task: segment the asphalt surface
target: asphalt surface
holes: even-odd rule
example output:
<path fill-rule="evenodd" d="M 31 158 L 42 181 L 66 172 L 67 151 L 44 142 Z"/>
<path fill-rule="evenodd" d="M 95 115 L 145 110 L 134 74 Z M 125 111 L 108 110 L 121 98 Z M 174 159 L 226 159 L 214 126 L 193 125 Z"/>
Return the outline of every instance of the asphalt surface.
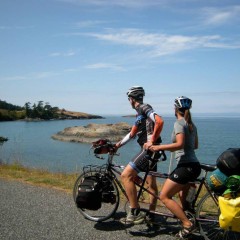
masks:
<path fill-rule="evenodd" d="M 69 240 L 82 239 L 86 240 L 91 239 L 105 240 L 109 239 L 120 240 L 136 239 L 138 240 L 152 238 L 150 239 L 172 240 L 176 238 L 170 234 L 170 230 L 165 228 L 155 229 L 150 229 L 144 224 L 128 227 L 122 224 L 117 220 L 125 215 L 123 208 L 119 207 L 116 218 L 102 223 L 98 223 L 87 220 L 79 213 L 72 199 L 72 195 L 58 190 L 42 187 L 35 186 L 17 181 L 7 180 L 0 178 L 0 240 L 45 240 L 65 239 Z"/>

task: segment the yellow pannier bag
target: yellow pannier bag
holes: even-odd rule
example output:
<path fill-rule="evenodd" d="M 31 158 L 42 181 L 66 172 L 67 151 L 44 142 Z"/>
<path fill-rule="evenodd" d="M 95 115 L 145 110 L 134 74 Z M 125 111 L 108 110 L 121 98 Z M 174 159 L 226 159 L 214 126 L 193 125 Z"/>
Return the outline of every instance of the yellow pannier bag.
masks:
<path fill-rule="evenodd" d="M 221 215 L 220 213 L 219 219 L 219 223 L 221 228 L 226 230 L 240 232 L 240 197 L 234 198 L 229 198 L 220 196 L 219 199 L 219 204 Z"/>

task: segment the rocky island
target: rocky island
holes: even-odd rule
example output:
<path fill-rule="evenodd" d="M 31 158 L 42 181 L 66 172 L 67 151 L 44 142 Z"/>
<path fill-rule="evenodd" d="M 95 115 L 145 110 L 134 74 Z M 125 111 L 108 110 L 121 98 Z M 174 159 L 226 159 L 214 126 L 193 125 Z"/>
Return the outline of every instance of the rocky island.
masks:
<path fill-rule="evenodd" d="M 102 116 L 90 114 L 82 112 L 69 111 L 64 109 L 62 109 L 57 111 L 59 118 L 60 119 L 100 119 L 104 118 Z"/>
<path fill-rule="evenodd" d="M 94 141 L 96 141 L 101 138 L 108 139 L 113 142 L 119 141 L 120 140 L 130 131 L 131 127 L 130 125 L 124 122 L 119 122 L 121 123 L 111 124 L 96 124 L 92 123 L 85 126 L 78 126 L 65 128 L 65 129 L 52 136 L 53 139 L 63 141 L 67 141 L 85 143 L 91 143 Z"/>

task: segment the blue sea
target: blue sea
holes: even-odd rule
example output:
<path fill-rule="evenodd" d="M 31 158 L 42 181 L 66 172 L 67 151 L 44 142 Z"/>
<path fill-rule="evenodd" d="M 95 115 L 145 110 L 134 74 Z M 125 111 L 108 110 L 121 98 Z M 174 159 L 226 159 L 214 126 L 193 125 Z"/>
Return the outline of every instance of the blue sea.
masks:
<path fill-rule="evenodd" d="M 104 164 L 104 160 L 96 159 L 90 150 L 90 145 L 84 143 L 62 142 L 57 140 L 53 140 L 51 136 L 67 127 L 78 126 L 84 126 L 91 123 L 109 123 L 126 122 L 132 125 L 134 118 L 128 117 L 107 116 L 103 119 L 85 120 L 61 120 L 51 121 L 29 122 L 22 121 L 6 122 L 0 122 L 0 136 L 8 137 L 9 141 L 0 146 L 0 161 L 7 163 L 19 162 L 25 166 L 35 168 L 48 170 L 52 172 L 65 172 L 67 173 L 80 171 L 82 167 L 87 164 Z M 196 152 L 197 156 L 201 162 L 214 164 L 221 153 L 228 148 L 233 147 L 240 147 L 239 141 L 240 125 L 240 117 L 202 117 L 194 117 L 194 123 L 197 125 L 199 137 L 199 148 Z M 133 156 L 140 150 L 136 140 L 132 140 L 131 142 L 119 149 L 120 156 L 115 157 L 117 164 L 126 165 Z M 164 122 L 164 128 L 162 134 L 163 143 L 169 143 L 171 140 L 171 134 L 173 126 L 176 117 L 163 116 Z M 171 153 L 166 153 L 168 158 L 166 162 L 162 162 L 158 164 L 159 171 L 169 172 L 170 159 L 172 158 Z"/>

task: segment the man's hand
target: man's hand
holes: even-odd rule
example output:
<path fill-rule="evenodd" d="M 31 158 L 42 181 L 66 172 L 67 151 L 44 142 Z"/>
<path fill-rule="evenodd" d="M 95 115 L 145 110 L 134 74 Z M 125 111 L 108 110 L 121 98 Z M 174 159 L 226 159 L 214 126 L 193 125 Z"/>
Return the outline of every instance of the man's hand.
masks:
<path fill-rule="evenodd" d="M 114 147 L 117 149 L 121 147 L 121 142 L 117 142 Z"/>
<path fill-rule="evenodd" d="M 144 149 L 149 150 L 150 147 L 154 145 L 153 144 L 151 141 L 149 141 L 145 143 L 143 147 Z"/>

